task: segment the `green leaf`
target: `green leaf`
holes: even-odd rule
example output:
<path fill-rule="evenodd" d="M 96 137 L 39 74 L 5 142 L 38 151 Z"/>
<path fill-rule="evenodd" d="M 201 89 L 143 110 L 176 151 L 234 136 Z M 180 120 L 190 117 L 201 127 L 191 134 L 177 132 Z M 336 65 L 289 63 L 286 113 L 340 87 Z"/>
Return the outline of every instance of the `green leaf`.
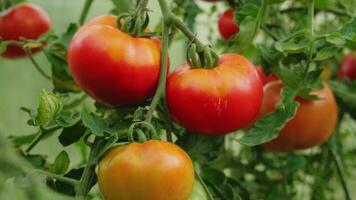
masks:
<path fill-rule="evenodd" d="M 287 163 L 280 168 L 286 173 L 293 173 L 298 170 L 303 168 L 306 164 L 307 162 L 304 156 L 300 155 L 292 154 L 291 153 L 288 157 Z"/>
<path fill-rule="evenodd" d="M 325 38 L 328 43 L 341 46 L 342 45 L 344 45 L 346 41 L 345 40 L 342 35 L 338 32 L 333 32 L 335 33 L 328 34 Z"/>
<path fill-rule="evenodd" d="M 99 145 L 101 148 L 99 153 L 98 154 L 98 159 L 100 160 L 101 157 L 111 148 L 117 144 L 118 139 L 118 135 L 116 134 L 115 134 L 110 137 L 103 140 L 101 140 Z"/>
<path fill-rule="evenodd" d="M 54 84 L 56 90 L 60 92 L 80 92 L 80 89 L 75 83 L 68 68 L 67 61 L 67 48 L 73 36 L 78 29 L 77 25 L 72 23 L 68 27 L 66 31 L 60 37 L 53 41 L 51 41 L 49 45 L 43 48 L 43 53 L 44 52 L 48 60 L 51 64 L 53 84 Z"/>
<path fill-rule="evenodd" d="M 343 26 L 340 32 L 341 32 L 342 36 L 346 39 L 347 43 L 347 45 L 351 48 L 356 49 L 356 18 L 353 18 L 351 21 Z"/>
<path fill-rule="evenodd" d="M 188 200 L 208 200 L 208 198 L 204 188 L 198 180 L 195 180 L 195 181 L 194 185 L 193 190 Z"/>
<path fill-rule="evenodd" d="M 28 155 L 24 155 L 24 158 L 31 163 L 34 168 L 42 169 L 45 166 L 46 162 L 46 157 L 42 155 L 38 155 L 26 154 Z"/>
<path fill-rule="evenodd" d="M 39 108 L 38 106 L 36 120 L 36 124 L 43 126 L 50 124 L 59 115 L 63 108 L 63 104 L 59 97 L 58 97 L 54 94 L 45 90 L 41 90 Z"/>
<path fill-rule="evenodd" d="M 275 43 L 275 49 L 284 54 L 295 54 L 304 52 L 308 49 L 309 45 L 309 43 L 307 40 L 303 40 L 303 41 L 296 43 L 292 41 L 286 42 L 280 42 L 280 41 Z"/>
<path fill-rule="evenodd" d="M 284 2 L 287 0 L 266 0 L 266 2 L 268 5 L 279 4 Z"/>
<path fill-rule="evenodd" d="M 76 124 L 80 119 L 80 113 L 78 112 L 62 112 L 57 116 L 56 121 L 57 124 L 62 127 L 70 127 Z"/>
<path fill-rule="evenodd" d="M 119 14 L 123 12 L 127 12 L 134 9 L 135 4 L 133 3 L 136 1 L 130 0 L 111 0 L 113 4 L 114 4 L 116 8 L 115 7 L 114 13 L 118 15 Z"/>
<path fill-rule="evenodd" d="M 78 29 L 78 25 L 74 23 L 70 23 L 65 33 L 62 34 L 58 41 L 58 43 L 59 43 L 65 47 L 67 49 L 74 35 L 77 31 Z"/>
<path fill-rule="evenodd" d="M 283 82 L 285 84 L 289 87 L 293 89 L 293 90 L 297 90 L 302 80 L 304 71 L 302 65 L 292 65 L 286 66 L 281 63 L 280 63 L 274 71 Z"/>
<path fill-rule="evenodd" d="M 105 133 L 111 134 L 115 133 L 115 130 L 109 126 L 109 124 L 105 120 L 100 117 L 93 114 L 88 113 L 88 112 L 84 110 L 81 112 L 81 116 L 84 126 L 86 127 L 95 135 L 99 137 L 103 137 L 108 134 Z"/>
<path fill-rule="evenodd" d="M 239 31 L 229 42 L 233 43 L 235 51 L 242 52 L 246 49 L 251 45 L 252 45 L 252 42 L 257 32 L 257 19 L 254 17 L 248 16 L 240 23 L 239 27 Z"/>
<path fill-rule="evenodd" d="M 244 134 L 242 138 L 237 141 L 243 145 L 252 146 L 256 146 L 270 141 L 278 137 L 279 133 L 286 123 L 292 119 L 296 113 L 297 107 L 300 104 L 294 101 L 295 96 L 295 92 L 288 87 L 284 87 L 281 92 L 281 101 L 275 112 L 269 114 L 264 117 L 256 122 L 252 128 L 248 132 Z"/>
<path fill-rule="evenodd" d="M 223 149 L 224 141 L 224 137 L 217 137 L 205 136 L 194 134 L 188 133 L 183 136 L 178 138 L 178 140 L 176 144 L 183 148 L 191 157 L 194 161 L 199 161 L 199 163 L 206 163 L 214 160 L 217 159 Z"/>
<path fill-rule="evenodd" d="M 227 179 L 226 175 L 221 171 L 214 169 L 204 169 L 201 174 L 204 180 L 205 180 L 211 183 L 212 184 L 220 185 L 224 185 L 226 183 Z"/>
<path fill-rule="evenodd" d="M 78 123 L 73 126 L 64 128 L 63 129 L 61 133 L 58 137 L 60 143 L 64 146 L 68 146 L 78 141 L 85 133 L 86 129 L 81 123 Z"/>
<path fill-rule="evenodd" d="M 329 47 L 325 47 L 318 51 L 315 58 L 314 57 L 314 61 L 323 61 L 333 57 L 334 56 L 338 53 L 339 53 L 340 50 L 341 49 L 334 46 L 327 46 Z"/>
<path fill-rule="evenodd" d="M 257 17 L 259 11 L 259 7 L 255 4 L 249 3 L 245 4 L 241 7 L 241 8 L 234 12 L 235 20 L 237 23 L 241 23 L 245 18 L 249 16 L 254 18 Z"/>
<path fill-rule="evenodd" d="M 346 112 L 351 114 L 354 119 L 356 119 L 356 81 L 342 81 L 344 82 L 338 81 L 329 81 L 329 84 L 335 95 L 337 99 L 339 108 L 342 112 Z"/>
<path fill-rule="evenodd" d="M 70 162 L 68 154 L 67 155 L 66 151 L 61 151 L 57 156 L 54 163 L 50 165 L 49 166 L 49 171 L 56 174 L 63 174 L 68 170 Z"/>
<path fill-rule="evenodd" d="M 65 194 L 69 196 L 75 196 L 75 190 L 74 186 L 67 183 L 63 182 L 59 180 L 54 181 L 50 179 L 47 180 L 47 185 L 53 189 L 54 190 L 60 193 Z M 66 177 L 71 178 L 79 181 L 82 176 L 84 169 L 85 168 L 80 168 L 76 169 L 72 169 L 67 173 L 63 176 Z M 89 190 L 97 183 L 97 176 L 95 175 L 93 179 L 91 181 L 88 186 Z M 91 170 L 95 170 L 95 167 L 94 169 Z"/>
<path fill-rule="evenodd" d="M 15 146 L 19 146 L 27 144 L 30 144 L 33 140 L 38 134 L 39 133 L 33 133 L 33 134 L 17 136 L 10 136 L 9 138 Z"/>

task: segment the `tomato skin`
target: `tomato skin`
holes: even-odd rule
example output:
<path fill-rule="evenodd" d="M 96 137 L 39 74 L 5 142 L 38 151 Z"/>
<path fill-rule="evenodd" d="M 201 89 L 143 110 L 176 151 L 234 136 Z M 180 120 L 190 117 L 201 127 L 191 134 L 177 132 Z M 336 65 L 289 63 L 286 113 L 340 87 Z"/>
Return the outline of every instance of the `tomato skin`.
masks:
<path fill-rule="evenodd" d="M 13 6 L 6 11 L 0 15 L 0 37 L 4 40 L 20 40 L 20 38 L 32 39 L 36 40 L 43 34 L 50 30 L 51 26 L 51 22 L 47 13 L 41 8 L 35 5 L 27 3 L 23 3 Z M 19 47 L 13 45 L 9 45 L 7 49 L 2 55 L 3 57 L 10 58 L 18 58 L 23 57 L 27 54 Z M 34 49 L 33 52 L 40 50 L 38 49 Z"/>
<path fill-rule="evenodd" d="M 221 35 L 225 40 L 227 40 L 231 38 L 233 36 L 239 31 L 239 27 L 237 23 L 235 22 L 234 18 L 234 14 L 232 9 L 228 9 L 221 15 L 220 16 L 218 20 L 218 28 Z"/>
<path fill-rule="evenodd" d="M 258 66 L 256 66 L 257 71 L 264 85 L 268 83 L 273 81 L 278 80 L 278 78 L 275 74 L 271 73 L 267 76 L 266 75 L 263 70 L 262 67 Z"/>
<path fill-rule="evenodd" d="M 212 69 L 191 69 L 188 64 L 184 64 L 171 74 L 167 80 L 166 95 L 169 110 L 173 119 L 188 130 L 194 133 L 209 135 L 223 135 L 239 129 L 243 127 L 254 119 L 258 113 L 262 102 L 263 94 L 262 82 L 253 64 L 244 57 L 237 54 L 225 54 L 220 56 L 218 66 Z"/>
<path fill-rule="evenodd" d="M 266 77 L 264 81 L 264 84 L 266 84 L 273 81 L 279 80 L 279 79 L 275 74 L 271 73 L 267 76 Z"/>
<path fill-rule="evenodd" d="M 339 77 L 342 78 L 347 78 L 351 80 L 355 80 L 356 78 L 356 57 L 353 53 L 349 53 L 344 59 L 341 65 L 339 72 Z"/>
<path fill-rule="evenodd" d="M 116 16 L 112 15 L 104 15 L 91 20 L 76 33 L 72 40 L 68 50 L 68 58 L 69 66 L 75 81 L 87 94 L 100 103 L 113 106 L 122 106 L 133 105 L 141 103 L 154 93 L 158 84 L 160 71 L 161 59 L 160 53 L 161 49 L 160 41 L 155 38 L 135 38 L 117 29 L 116 24 Z"/>
<path fill-rule="evenodd" d="M 295 118 L 288 122 L 281 132 L 278 138 L 263 145 L 266 149 L 274 151 L 290 152 L 291 151 L 306 149 L 323 143 L 328 139 L 336 127 L 338 111 L 336 102 L 333 94 L 328 85 L 324 83 L 324 88 L 321 90 L 313 93 L 321 98 L 320 100 L 310 101 L 297 98 L 295 99 L 300 103 Z M 262 117 L 268 113 L 273 112 L 280 99 L 280 92 L 284 85 L 281 81 L 274 81 L 267 84 L 264 89 L 264 101 L 259 116 Z"/>
<path fill-rule="evenodd" d="M 262 68 L 263 67 L 257 66 L 256 65 L 256 69 L 260 78 L 263 83 L 264 84 L 265 84 L 266 76 Z"/>
<path fill-rule="evenodd" d="M 188 155 L 179 147 L 172 143 L 162 141 L 152 140 L 142 144 L 138 143 L 133 143 L 126 146 L 122 146 L 116 147 L 109 151 L 99 163 L 97 174 L 99 187 L 105 199 L 106 200 L 187 200 L 192 192 L 194 183 L 194 170 L 192 162 Z"/>

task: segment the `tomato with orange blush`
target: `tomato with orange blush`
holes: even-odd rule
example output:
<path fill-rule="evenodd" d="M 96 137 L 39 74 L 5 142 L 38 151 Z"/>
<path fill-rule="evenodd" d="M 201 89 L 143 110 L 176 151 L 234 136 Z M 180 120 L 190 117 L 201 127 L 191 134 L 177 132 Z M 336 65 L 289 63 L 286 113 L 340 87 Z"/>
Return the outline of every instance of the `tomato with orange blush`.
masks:
<path fill-rule="evenodd" d="M 237 54 L 225 54 L 220 56 L 218 65 L 214 68 L 210 69 L 198 68 L 192 68 L 188 64 L 184 64 L 168 77 L 167 81 L 166 94 L 169 110 L 174 120 L 191 132 L 206 135 L 223 135 L 237 130 L 245 126 L 255 118 L 259 111 L 262 102 L 263 94 L 263 87 L 262 82 L 254 66 L 249 60 L 242 56 Z"/>
<path fill-rule="evenodd" d="M 187 200 L 192 193 L 195 180 L 194 175 L 194 170 L 192 161 L 188 155 L 179 147 L 172 143 L 161 141 L 152 140 L 142 144 L 138 143 L 132 143 L 126 146 L 119 146 L 114 148 L 107 153 L 100 162 L 98 166 L 98 183 L 105 200 Z"/>
<path fill-rule="evenodd" d="M 35 5 L 27 3 L 22 3 L 11 7 L 7 10 L 0 14 L 0 38 L 3 40 L 13 40 L 18 41 L 22 38 L 36 40 L 43 34 L 50 30 L 51 26 L 51 22 L 47 13 L 41 8 Z M 10 58 L 15 58 L 24 57 L 26 54 L 22 48 L 14 45 L 8 45 L 6 51 L 2 55 L 3 57 Z M 33 49 L 34 53 L 40 49 Z"/>
<path fill-rule="evenodd" d="M 276 151 L 286 151 L 286 152 L 305 149 L 321 144 L 327 140 L 334 131 L 337 121 L 338 109 L 333 93 L 327 84 L 324 84 L 324 88 L 322 90 L 314 92 L 313 94 L 318 96 L 320 100 L 307 100 L 297 97 L 296 99 L 300 104 L 297 110 L 295 117 L 290 121 L 286 125 L 281 131 L 279 137 L 263 145 L 266 149 Z M 264 89 L 264 101 L 259 116 L 259 118 L 269 113 L 274 111 L 276 106 L 280 100 L 280 92 L 284 85 L 281 81 L 274 81 L 267 84 Z"/>
<path fill-rule="evenodd" d="M 143 102 L 155 92 L 159 79 L 161 60 L 161 48 L 160 41 L 156 38 L 144 38 L 134 37 L 121 31 L 117 28 L 116 21 L 117 17 L 113 15 L 106 15 L 95 18 L 86 24 L 76 33 L 71 42 L 68 51 L 68 63 L 74 79 L 79 86 L 91 97 L 102 104 L 114 106 L 122 106 L 135 105 Z"/>

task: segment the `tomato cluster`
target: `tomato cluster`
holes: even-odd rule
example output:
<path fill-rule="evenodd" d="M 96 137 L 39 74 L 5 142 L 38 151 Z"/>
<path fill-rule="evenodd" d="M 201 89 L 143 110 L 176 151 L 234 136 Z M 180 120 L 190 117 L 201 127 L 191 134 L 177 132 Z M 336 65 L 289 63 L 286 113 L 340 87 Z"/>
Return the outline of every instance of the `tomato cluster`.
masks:
<path fill-rule="evenodd" d="M 184 128 L 186 134 L 198 134 L 212 136 L 222 136 L 249 126 L 255 121 L 275 111 L 281 99 L 281 90 L 286 86 L 272 73 L 266 75 L 261 67 L 255 65 L 242 55 L 230 53 L 217 56 L 215 66 L 197 66 L 190 62 L 184 63 L 168 76 L 164 91 L 169 113 L 173 120 Z M 149 36 L 143 37 L 125 32 L 121 25 L 127 23 L 113 15 L 102 15 L 91 20 L 80 28 L 71 40 L 67 54 L 69 68 L 75 81 L 85 93 L 101 104 L 113 107 L 140 106 L 156 92 L 161 72 L 161 43 L 158 38 Z M 97 171 L 99 188 L 106 200 L 186 200 L 205 199 L 206 195 L 200 183 L 195 180 L 193 163 L 190 157 L 178 146 L 170 142 L 151 140 L 143 143 L 133 143 L 117 146 L 108 151 L 99 163 Z M 314 100 L 307 100 L 300 97 L 295 98 L 299 105 L 295 117 L 286 124 L 277 138 L 263 145 L 266 150 L 290 152 L 305 149 L 321 144 L 328 139 L 336 127 L 338 116 L 338 110 L 334 96 L 326 82 L 323 89 L 312 93 L 320 99 Z M 24 3 L 12 7 L 0 16 L 0 37 L 5 40 L 37 39 L 51 28 L 51 23 L 46 13 L 38 7 Z M 218 28 L 223 40 L 229 40 L 239 32 L 239 25 L 235 22 L 233 9 L 228 9 L 219 17 Z M 342 63 L 339 73 L 340 78 L 356 79 L 356 58 L 354 54 L 349 54 Z M 10 45 L 2 56 L 12 58 L 24 56 L 25 52 L 18 46 Z M 214 57 L 211 51 L 196 51 L 200 60 L 208 57 L 212 63 Z M 204 0 L 212 3 L 219 0 Z"/>
<path fill-rule="evenodd" d="M 43 34 L 47 32 L 51 27 L 51 22 L 49 18 L 47 13 L 41 8 L 35 5 L 27 3 L 21 3 L 10 8 L 0 15 L 0 38 L 4 40 L 12 40 L 19 41 L 22 39 L 32 39 L 36 40 Z M 3 57 L 10 58 L 17 58 L 22 57 L 26 55 L 24 51 L 21 47 L 14 45 L 9 45 L 6 50 L 2 55 Z M 39 51 L 38 47 L 37 49 L 33 49 L 33 52 Z"/>

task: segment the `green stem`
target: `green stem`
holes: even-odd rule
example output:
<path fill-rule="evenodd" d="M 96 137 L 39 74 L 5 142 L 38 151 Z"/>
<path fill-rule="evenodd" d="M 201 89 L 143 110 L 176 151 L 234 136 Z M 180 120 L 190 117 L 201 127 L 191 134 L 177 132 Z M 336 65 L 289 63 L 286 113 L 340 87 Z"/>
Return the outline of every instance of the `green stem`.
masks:
<path fill-rule="evenodd" d="M 25 152 L 28 153 L 38 144 L 41 139 L 42 141 L 42 138 L 48 134 L 53 132 L 61 128 L 62 127 L 52 127 L 54 128 L 46 129 L 40 128 L 39 132 L 38 134 L 26 149 Z"/>
<path fill-rule="evenodd" d="M 40 174 L 45 176 L 48 177 L 64 182 L 76 187 L 79 183 L 80 182 L 76 180 L 71 178 L 65 177 L 61 175 L 55 174 L 47 171 L 39 170 L 34 170 L 34 173 Z"/>
<path fill-rule="evenodd" d="M 141 10 L 142 9 L 146 8 L 149 0 L 140 0 L 137 5 L 136 10 L 135 8 L 136 12 L 137 12 Z"/>
<path fill-rule="evenodd" d="M 314 13 L 315 5 L 314 1 L 316 0 L 308 0 L 308 19 L 307 24 L 308 28 L 309 40 L 310 41 L 309 46 L 309 52 L 307 60 L 307 64 L 305 69 L 303 73 L 303 81 L 300 83 L 303 84 L 309 70 L 312 60 L 314 50 L 315 46 L 314 41 L 315 41 L 314 32 Z"/>
<path fill-rule="evenodd" d="M 346 178 L 344 171 L 344 169 L 343 164 L 339 155 L 337 151 L 335 142 L 333 138 L 332 137 L 328 143 L 328 147 L 333 157 L 333 159 L 335 163 L 340 179 L 344 192 L 346 200 L 351 200 L 351 196 L 347 185 Z"/>
<path fill-rule="evenodd" d="M 165 123 L 166 127 L 166 131 L 167 139 L 168 142 L 172 142 L 173 143 L 172 127 L 172 123 L 167 103 L 166 98 L 164 98 L 164 112 L 166 124 Z"/>
<path fill-rule="evenodd" d="M 266 0 L 261 0 L 261 6 L 257 17 L 258 21 L 257 21 L 255 29 L 254 36 L 255 37 L 257 33 L 260 28 L 264 18 L 266 12 L 267 6 Z"/>
<path fill-rule="evenodd" d="M 79 184 L 76 189 L 76 199 L 79 200 L 86 200 L 89 192 L 90 190 L 90 184 L 92 181 L 95 175 L 95 168 L 97 163 L 98 155 L 100 152 L 100 138 L 96 137 L 93 144 L 92 144 L 88 160 L 82 176 L 80 180 Z"/>
<path fill-rule="evenodd" d="M 273 40 L 278 41 L 280 40 L 278 36 L 271 31 L 270 29 L 263 25 L 261 27 L 264 32 L 268 34 L 266 35 L 269 35 Z"/>
<path fill-rule="evenodd" d="M 339 16 L 349 17 L 353 17 L 347 13 L 347 12 L 340 9 L 334 8 L 328 8 L 326 9 L 317 9 L 314 11 L 319 12 L 327 12 L 332 13 Z M 290 14 L 292 12 L 299 12 L 305 10 L 305 7 L 293 7 L 285 9 L 284 9 L 279 12 L 281 13 L 285 13 Z"/>
<path fill-rule="evenodd" d="M 314 39 L 314 22 L 315 6 L 315 0 L 308 0 L 308 19 L 307 26 L 308 24 L 308 29 L 311 39 Z"/>
<path fill-rule="evenodd" d="M 195 172 L 197 173 L 195 173 L 198 180 L 200 182 L 208 196 L 208 199 L 210 200 L 214 200 L 214 198 L 208 187 L 205 182 L 202 178 L 199 173 Z"/>
<path fill-rule="evenodd" d="M 83 25 L 83 24 L 85 21 L 91 6 L 94 0 L 86 0 L 79 19 L 79 24 L 82 25 Z"/>
<path fill-rule="evenodd" d="M 303 29 L 304 30 L 300 30 L 292 34 L 287 37 L 282 39 L 282 40 L 280 41 L 285 42 L 291 39 L 302 35 L 305 34 L 306 31 Z"/>
<path fill-rule="evenodd" d="M 150 108 L 145 117 L 145 121 L 148 122 L 152 121 L 153 114 L 157 107 L 159 103 L 162 96 L 165 96 L 166 76 L 167 76 L 167 60 L 168 56 L 169 40 L 169 31 L 170 27 L 169 26 L 165 21 L 163 26 L 162 41 L 162 45 L 161 60 L 161 64 L 160 77 L 159 84 L 156 91 L 155 95 L 151 103 Z"/>
<path fill-rule="evenodd" d="M 24 48 L 25 51 L 30 60 L 37 70 L 42 76 L 48 80 L 51 80 L 51 76 L 47 75 L 42 69 L 39 65 L 34 58 L 31 50 L 26 48 Z"/>
<path fill-rule="evenodd" d="M 188 39 L 196 44 L 199 49 L 202 49 L 207 48 L 201 41 L 197 39 L 195 34 L 192 32 L 190 30 L 184 23 L 183 21 L 182 21 L 170 11 L 169 7 L 166 1 L 167 0 L 158 0 L 162 12 L 164 23 L 173 26 L 181 31 Z"/>

